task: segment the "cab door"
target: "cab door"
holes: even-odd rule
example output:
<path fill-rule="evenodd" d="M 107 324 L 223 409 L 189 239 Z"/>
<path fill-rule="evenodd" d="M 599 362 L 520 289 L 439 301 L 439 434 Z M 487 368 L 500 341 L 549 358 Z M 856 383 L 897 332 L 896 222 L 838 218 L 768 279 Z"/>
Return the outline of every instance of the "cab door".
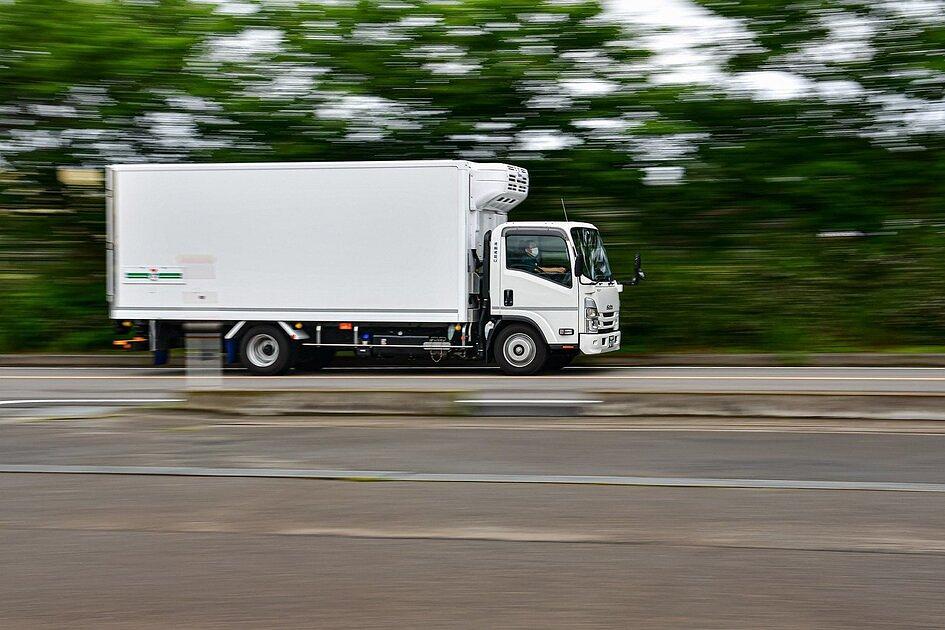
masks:
<path fill-rule="evenodd" d="M 498 281 L 493 285 L 492 312 L 508 317 L 520 317 L 537 324 L 549 344 L 578 344 L 578 319 L 578 283 L 573 271 L 573 251 L 565 231 L 551 228 L 510 227 L 501 232 L 498 243 L 500 251 Z"/>

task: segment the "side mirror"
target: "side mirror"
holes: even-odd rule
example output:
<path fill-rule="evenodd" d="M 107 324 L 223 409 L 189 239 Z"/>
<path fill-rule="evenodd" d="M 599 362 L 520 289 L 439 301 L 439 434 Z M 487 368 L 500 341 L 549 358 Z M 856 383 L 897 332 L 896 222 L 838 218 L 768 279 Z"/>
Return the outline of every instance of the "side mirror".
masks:
<path fill-rule="evenodd" d="M 642 258 L 640 253 L 636 253 L 634 260 L 634 277 L 631 283 L 633 285 L 639 284 L 645 278 L 645 274 L 642 269 Z"/>
<path fill-rule="evenodd" d="M 579 277 L 583 275 L 584 269 L 583 258 L 579 256 L 575 258 L 574 271 L 575 277 Z"/>

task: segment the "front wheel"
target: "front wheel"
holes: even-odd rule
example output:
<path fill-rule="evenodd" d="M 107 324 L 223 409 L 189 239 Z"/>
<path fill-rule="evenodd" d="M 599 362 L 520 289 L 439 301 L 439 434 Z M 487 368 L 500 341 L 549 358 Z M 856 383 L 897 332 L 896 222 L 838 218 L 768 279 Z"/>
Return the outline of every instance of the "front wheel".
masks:
<path fill-rule="evenodd" d="M 260 325 L 252 328 L 242 337 L 240 351 L 241 360 L 245 368 L 253 374 L 267 376 L 286 374 L 293 367 L 295 355 L 295 347 L 279 327 L 271 325 Z"/>
<path fill-rule="evenodd" d="M 548 355 L 548 348 L 541 336 L 533 329 L 527 326 L 515 324 L 501 330 L 498 334 L 495 347 L 495 355 L 496 361 L 504 373 L 510 375 L 532 375 L 538 373 L 545 365 Z"/>

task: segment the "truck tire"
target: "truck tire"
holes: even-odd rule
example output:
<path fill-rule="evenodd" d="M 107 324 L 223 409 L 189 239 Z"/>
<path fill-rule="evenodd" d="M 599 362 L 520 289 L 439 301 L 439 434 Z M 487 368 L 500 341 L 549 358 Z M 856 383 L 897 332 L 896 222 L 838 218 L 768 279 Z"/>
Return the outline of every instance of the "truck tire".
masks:
<path fill-rule="evenodd" d="M 242 336 L 240 347 L 240 355 L 243 366 L 250 372 L 257 375 L 268 376 L 285 374 L 292 369 L 295 360 L 296 348 L 279 327 L 272 325 L 259 325 L 253 327 Z"/>
<path fill-rule="evenodd" d="M 501 330 L 497 335 L 494 355 L 499 366 L 506 375 L 534 375 L 543 369 L 548 357 L 548 348 L 540 334 L 530 327 L 525 325 L 513 324 Z"/>

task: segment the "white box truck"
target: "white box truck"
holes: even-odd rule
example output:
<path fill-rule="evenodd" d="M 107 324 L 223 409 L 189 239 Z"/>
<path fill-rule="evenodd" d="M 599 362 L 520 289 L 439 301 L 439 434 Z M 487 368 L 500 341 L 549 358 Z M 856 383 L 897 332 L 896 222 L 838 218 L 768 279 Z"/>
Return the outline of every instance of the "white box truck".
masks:
<path fill-rule="evenodd" d="M 170 349 L 181 346 L 186 328 L 200 323 L 219 326 L 227 356 L 257 375 L 281 374 L 297 367 L 317 368 L 327 364 L 337 350 L 367 357 L 453 357 L 496 362 L 508 374 L 529 374 L 566 365 L 575 355 L 609 352 L 620 347 L 618 284 L 613 277 L 598 230 L 591 224 L 571 222 L 508 222 L 508 212 L 528 196 L 528 172 L 506 164 L 445 161 L 117 165 L 107 168 L 107 291 L 111 317 L 132 337 L 115 343 L 132 349 L 147 345 L 161 364 Z M 631 284 L 643 277 L 637 268 Z"/>

